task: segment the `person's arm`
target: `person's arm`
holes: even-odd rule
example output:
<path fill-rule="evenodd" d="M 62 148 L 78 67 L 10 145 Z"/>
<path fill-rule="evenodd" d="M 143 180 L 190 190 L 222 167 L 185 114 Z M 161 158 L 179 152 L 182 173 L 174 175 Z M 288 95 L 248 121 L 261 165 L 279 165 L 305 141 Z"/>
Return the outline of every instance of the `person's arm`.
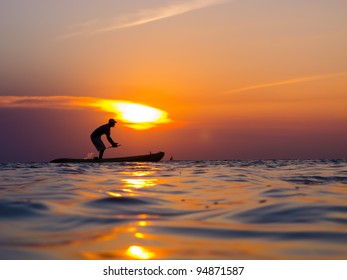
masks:
<path fill-rule="evenodd" d="M 117 147 L 118 145 L 118 143 L 114 142 L 112 138 L 111 139 L 110 135 L 106 135 L 107 139 L 112 146 L 113 147 Z"/>

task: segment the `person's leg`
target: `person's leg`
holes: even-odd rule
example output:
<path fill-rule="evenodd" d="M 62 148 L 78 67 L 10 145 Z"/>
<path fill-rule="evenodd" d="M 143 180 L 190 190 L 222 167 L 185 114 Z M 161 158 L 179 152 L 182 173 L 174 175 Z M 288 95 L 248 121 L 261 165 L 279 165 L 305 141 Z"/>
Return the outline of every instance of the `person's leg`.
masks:
<path fill-rule="evenodd" d="M 103 156 L 105 149 L 101 150 L 99 152 L 99 159 L 102 159 L 103 157 Z"/>
<path fill-rule="evenodd" d="M 106 148 L 104 144 L 101 139 L 102 138 L 95 137 L 91 137 L 91 139 L 94 145 L 99 152 L 99 159 L 102 159 L 103 157 L 104 152 Z"/>

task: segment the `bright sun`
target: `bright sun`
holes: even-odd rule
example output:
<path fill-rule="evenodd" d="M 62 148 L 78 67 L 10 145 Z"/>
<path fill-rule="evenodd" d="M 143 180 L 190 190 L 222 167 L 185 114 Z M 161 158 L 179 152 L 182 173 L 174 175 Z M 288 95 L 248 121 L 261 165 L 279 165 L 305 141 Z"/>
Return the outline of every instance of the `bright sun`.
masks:
<path fill-rule="evenodd" d="M 148 129 L 156 126 L 160 124 L 171 122 L 171 121 L 168 117 L 168 113 L 162 110 L 141 104 L 124 101 L 107 100 L 103 100 L 98 104 L 104 111 L 116 113 L 117 119 L 121 120 L 125 125 L 134 129 L 141 130 Z"/>
<path fill-rule="evenodd" d="M 147 122 L 154 122 L 159 120 L 162 116 L 162 111 L 161 111 L 157 109 L 142 105 L 130 103 L 117 103 L 113 105 L 118 112 L 119 110 L 122 114 L 122 117 L 126 120 L 130 122 L 136 123 Z"/>

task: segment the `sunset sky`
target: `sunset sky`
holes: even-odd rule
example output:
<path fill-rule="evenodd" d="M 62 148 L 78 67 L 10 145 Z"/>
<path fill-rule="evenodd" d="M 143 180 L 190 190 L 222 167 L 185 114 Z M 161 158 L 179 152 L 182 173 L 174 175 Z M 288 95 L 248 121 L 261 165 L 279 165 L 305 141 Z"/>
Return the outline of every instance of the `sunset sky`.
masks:
<path fill-rule="evenodd" d="M 146 0 L 141 1 L 105 0 L 63 0 L 59 1 L 41 0 L 0 0 L 0 162 L 46 161 L 59 157 L 85 157 L 88 152 L 96 152 L 89 138 L 92 131 L 112 117 L 120 121 L 111 131 L 113 139 L 123 145 L 119 148 L 105 151 L 105 157 L 125 156 L 160 151 L 166 152 L 166 158 L 202 160 L 217 159 L 252 159 L 347 158 L 347 0 Z M 158 109 L 162 119 L 140 129 L 127 119 L 118 105 L 134 103 Z M 129 107 L 140 115 L 135 117 L 143 118 L 140 107 Z"/>

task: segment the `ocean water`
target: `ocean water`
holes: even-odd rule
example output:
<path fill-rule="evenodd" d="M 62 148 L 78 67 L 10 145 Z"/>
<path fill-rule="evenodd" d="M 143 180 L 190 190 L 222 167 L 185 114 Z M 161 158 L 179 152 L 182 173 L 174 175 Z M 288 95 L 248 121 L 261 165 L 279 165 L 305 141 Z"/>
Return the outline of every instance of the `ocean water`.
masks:
<path fill-rule="evenodd" d="M 296 259 L 347 259 L 347 160 L 275 160 L 271 161 L 165 161 L 157 163 L 70 164 L 34 163 L 0 164 L 0 259 Z"/>

